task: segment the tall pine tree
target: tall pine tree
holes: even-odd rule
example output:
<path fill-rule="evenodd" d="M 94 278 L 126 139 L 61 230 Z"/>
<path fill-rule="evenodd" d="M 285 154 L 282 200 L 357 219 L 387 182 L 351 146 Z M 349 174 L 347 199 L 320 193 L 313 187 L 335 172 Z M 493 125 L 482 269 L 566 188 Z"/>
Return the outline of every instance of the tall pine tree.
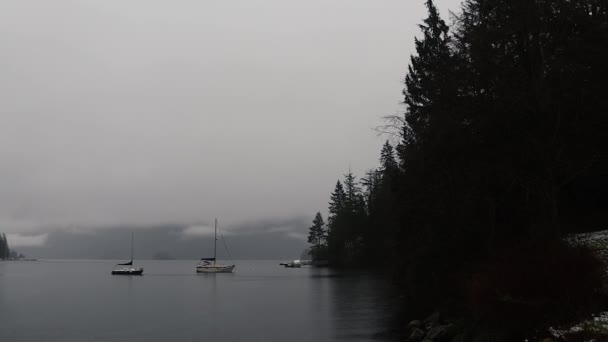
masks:
<path fill-rule="evenodd" d="M 313 225 L 309 229 L 308 242 L 312 245 L 311 249 L 311 253 L 313 257 L 313 260 L 322 260 L 326 259 L 327 237 L 327 232 L 325 228 L 325 223 L 322 216 L 318 211 L 313 220 Z"/>

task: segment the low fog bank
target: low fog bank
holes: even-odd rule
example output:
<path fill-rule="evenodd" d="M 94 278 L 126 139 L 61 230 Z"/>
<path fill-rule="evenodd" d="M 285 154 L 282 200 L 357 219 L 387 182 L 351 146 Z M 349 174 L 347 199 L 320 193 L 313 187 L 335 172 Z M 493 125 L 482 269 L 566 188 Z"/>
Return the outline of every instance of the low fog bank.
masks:
<path fill-rule="evenodd" d="M 26 235 L 12 234 L 8 235 L 9 243 L 15 242 L 10 246 L 29 257 L 55 259 L 130 259 L 131 231 L 135 234 L 135 259 L 194 259 L 213 256 L 213 223 L 202 223 L 189 225 L 179 224 L 146 227 L 126 226 L 79 230 L 75 228 L 57 230 L 50 232 Z M 307 247 L 306 236 L 309 224 L 307 218 L 296 218 L 287 220 L 257 222 L 233 227 L 219 227 L 228 247 L 227 253 L 221 238 L 217 241 L 218 259 L 229 259 L 228 251 L 232 259 L 291 259 L 298 258 L 303 250 Z"/>

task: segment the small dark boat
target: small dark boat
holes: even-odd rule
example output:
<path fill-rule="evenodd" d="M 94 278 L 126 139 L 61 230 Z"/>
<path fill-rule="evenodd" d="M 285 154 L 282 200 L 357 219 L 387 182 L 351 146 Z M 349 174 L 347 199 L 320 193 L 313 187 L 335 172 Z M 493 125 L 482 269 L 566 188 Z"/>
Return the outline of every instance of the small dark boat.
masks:
<path fill-rule="evenodd" d="M 134 268 L 133 265 L 133 232 L 132 234 L 131 259 L 129 262 L 116 264 L 114 268 L 111 273 L 113 275 L 143 275 L 143 273 L 144 269 L 140 267 L 141 268 Z"/>
<path fill-rule="evenodd" d="M 144 270 L 140 267 L 141 268 L 125 267 L 119 267 L 122 266 L 132 266 L 132 262 L 128 262 L 130 263 L 117 264 L 110 274 L 115 275 L 142 275 Z"/>

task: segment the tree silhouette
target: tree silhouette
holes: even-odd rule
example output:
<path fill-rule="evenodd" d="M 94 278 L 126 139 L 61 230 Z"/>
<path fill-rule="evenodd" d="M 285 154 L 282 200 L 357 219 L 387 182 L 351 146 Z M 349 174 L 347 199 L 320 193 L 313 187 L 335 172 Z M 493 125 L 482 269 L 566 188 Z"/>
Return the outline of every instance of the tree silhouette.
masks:
<path fill-rule="evenodd" d="M 381 264 L 394 274 L 408 303 L 408 310 L 426 310 L 463 300 L 465 293 L 455 293 L 454 283 L 465 283 L 477 274 L 495 268 L 498 256 L 528 254 L 539 263 L 530 274 L 539 274 L 555 265 L 533 252 L 547 247 L 583 262 L 566 247 L 559 247 L 565 234 L 605 227 L 608 222 L 608 148 L 604 141 L 608 126 L 608 98 L 605 94 L 608 67 L 608 4 L 603 0 L 551 1 L 465 0 L 450 28 L 441 17 L 432 0 L 426 2 L 428 15 L 420 26 L 421 36 L 415 39 L 416 54 L 411 56 L 403 92 L 406 109 L 402 122 L 402 139 L 394 149 L 388 142 L 381 147 L 379 168 L 367 171 L 359 184 L 350 170 L 337 184 L 331 196 L 328 221 L 328 250 L 330 263 L 335 266 L 365 265 L 368 260 L 392 260 Z M 555 303 L 556 299 L 534 298 L 530 302 Z M 591 272 L 594 268 L 587 264 L 573 267 Z M 558 312 L 546 305 L 545 312 Z M 575 312 L 585 312 L 585 308 L 578 307 Z M 528 265 L 522 260 L 519 268 Z"/>
<path fill-rule="evenodd" d="M 320 260 L 326 258 L 327 238 L 327 233 L 325 227 L 325 223 L 322 216 L 318 211 L 313 220 L 313 225 L 309 229 L 308 242 L 312 245 L 311 249 L 311 253 L 314 260 Z"/>
<path fill-rule="evenodd" d="M 9 259 L 10 257 L 10 250 L 6 236 L 3 232 L 1 235 L 0 233 L 0 259 Z"/>

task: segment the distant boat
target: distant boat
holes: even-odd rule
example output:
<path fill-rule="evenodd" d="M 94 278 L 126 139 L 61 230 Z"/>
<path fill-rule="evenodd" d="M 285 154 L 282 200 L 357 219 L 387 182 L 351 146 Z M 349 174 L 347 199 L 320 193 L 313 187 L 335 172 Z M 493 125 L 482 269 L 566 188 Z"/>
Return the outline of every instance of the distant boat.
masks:
<path fill-rule="evenodd" d="M 303 263 L 299 260 L 293 260 L 293 261 L 286 263 L 281 263 L 280 265 L 285 267 L 286 268 L 299 268 L 301 267 Z"/>
<path fill-rule="evenodd" d="M 201 258 L 199 262 L 196 267 L 196 273 L 232 273 L 236 265 L 224 265 L 216 264 L 217 236 L 217 219 L 215 219 L 214 247 L 214 254 L 212 258 Z"/>
<path fill-rule="evenodd" d="M 133 265 L 133 244 L 134 238 L 132 232 L 131 255 L 131 259 L 129 262 L 116 264 L 114 268 L 111 273 L 113 275 L 142 275 L 144 270 L 143 268 L 134 268 Z"/>

